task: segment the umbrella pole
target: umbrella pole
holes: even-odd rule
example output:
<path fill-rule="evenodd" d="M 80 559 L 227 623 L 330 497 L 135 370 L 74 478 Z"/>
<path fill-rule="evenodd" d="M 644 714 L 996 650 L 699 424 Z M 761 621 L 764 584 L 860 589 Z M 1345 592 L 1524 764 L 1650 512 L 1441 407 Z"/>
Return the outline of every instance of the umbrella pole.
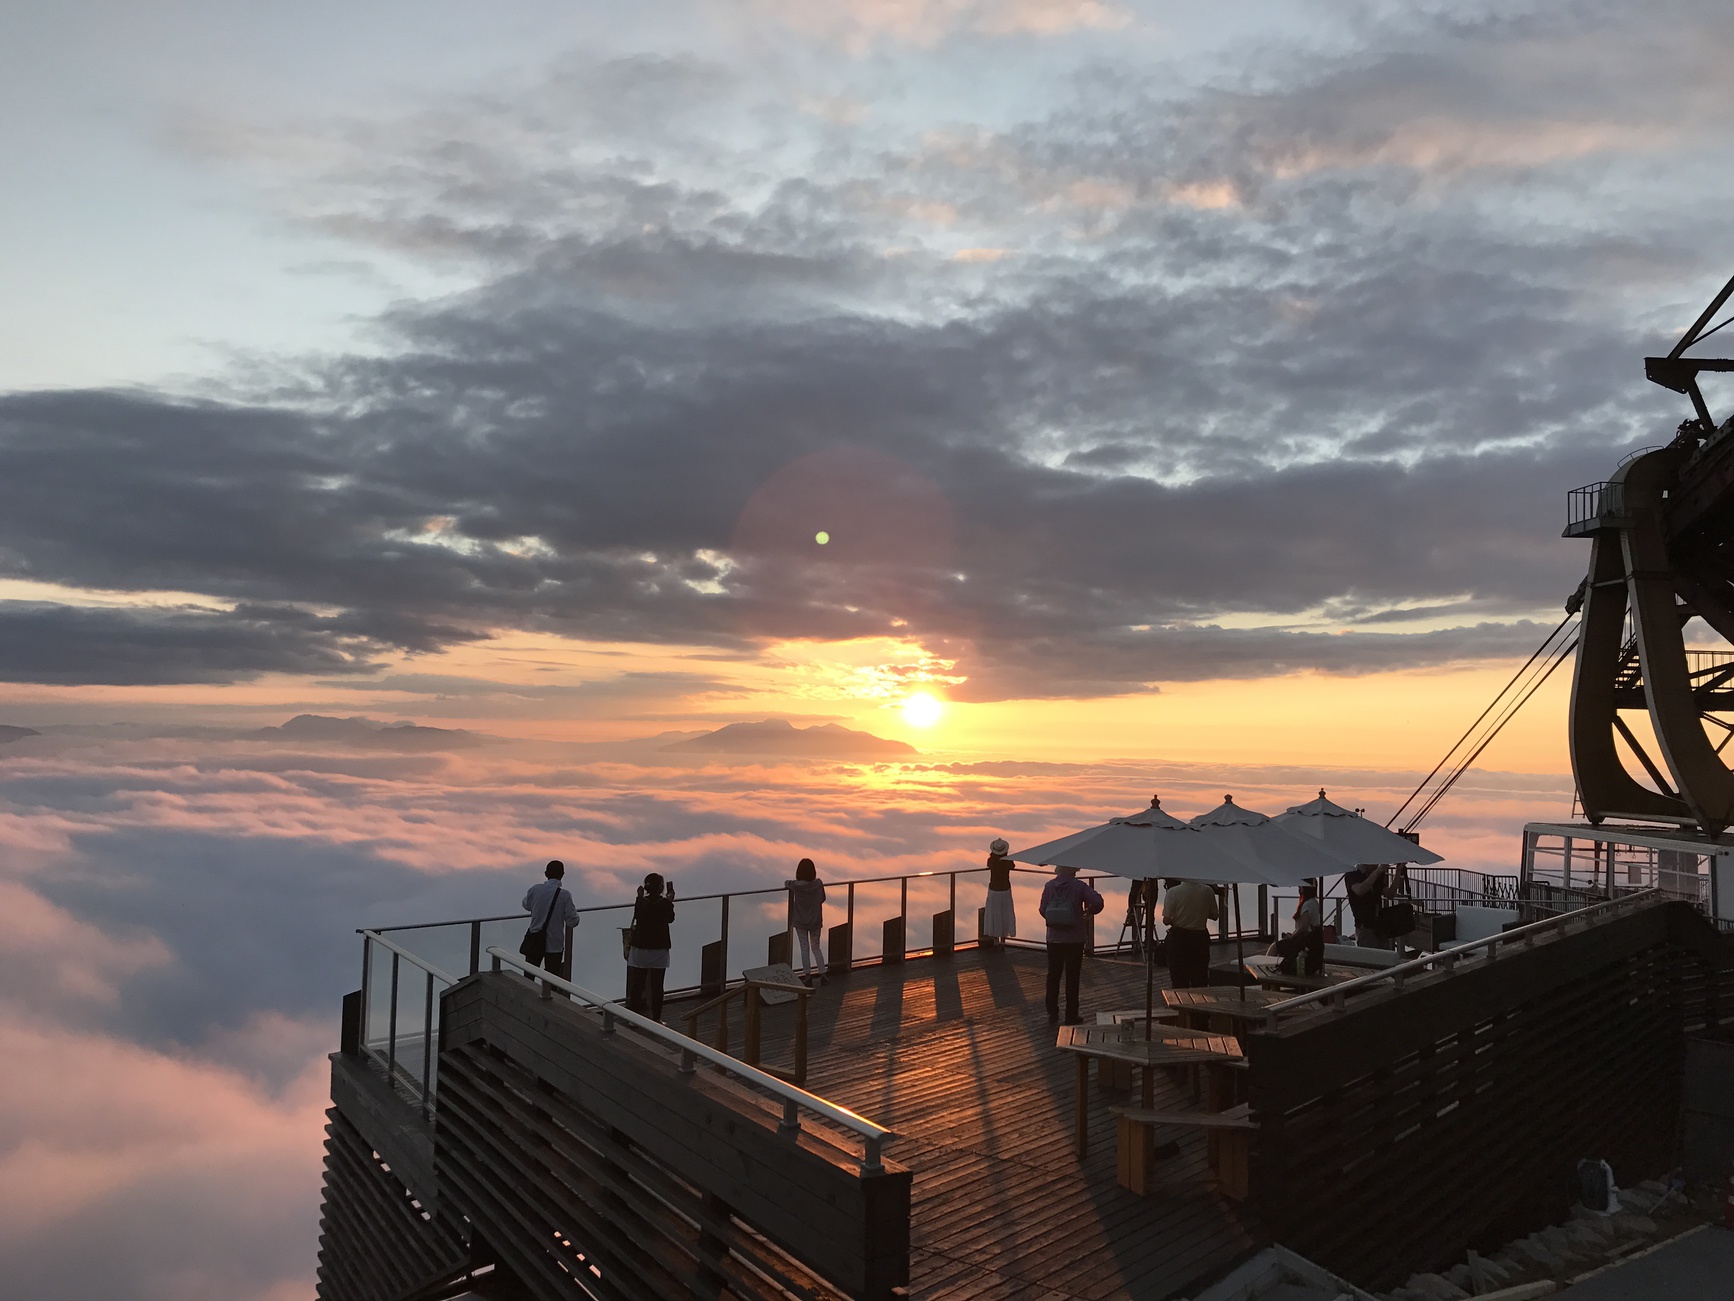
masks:
<path fill-rule="evenodd" d="M 1235 882 L 1233 886 L 1233 892 L 1237 950 L 1237 982 L 1240 1000 L 1244 1002 L 1246 998 L 1244 955 L 1243 947 L 1244 943 L 1240 904 L 1239 883 Z"/>
<path fill-rule="evenodd" d="M 1146 1043 L 1152 1039 L 1154 987 L 1154 878 L 1147 878 L 1141 890 L 1141 903 L 1144 913 L 1146 967 L 1147 967 L 1145 1036 Z"/>

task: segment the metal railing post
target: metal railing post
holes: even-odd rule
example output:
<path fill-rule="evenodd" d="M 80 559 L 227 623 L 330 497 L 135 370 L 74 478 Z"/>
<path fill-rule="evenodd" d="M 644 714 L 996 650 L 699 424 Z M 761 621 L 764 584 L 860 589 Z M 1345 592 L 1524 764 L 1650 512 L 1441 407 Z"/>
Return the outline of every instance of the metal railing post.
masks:
<path fill-rule="evenodd" d="M 900 930 L 903 953 L 906 957 L 908 950 L 908 929 L 907 925 L 908 887 L 908 876 L 900 877 Z"/>
<path fill-rule="evenodd" d="M 363 1057 L 368 1051 L 369 1007 L 372 995 L 371 986 L 371 959 L 372 937 L 364 932 L 363 944 L 361 988 L 363 992 L 359 1034 Z"/>
<path fill-rule="evenodd" d="M 728 949 L 730 914 L 730 894 L 724 894 L 721 898 L 720 916 L 721 972 L 722 987 L 726 990 L 728 983 Z"/>
<path fill-rule="evenodd" d="M 477 920 L 470 923 L 470 937 L 469 970 L 470 975 L 478 974 L 480 967 L 481 940 L 481 922 Z"/>
<path fill-rule="evenodd" d="M 394 950 L 391 965 L 389 1026 L 388 1041 L 388 1080 L 395 1088 L 396 1072 L 396 1061 L 395 1054 L 397 1034 L 399 985 L 399 956 Z"/>
<path fill-rule="evenodd" d="M 433 1039 L 434 981 L 432 972 L 426 972 L 425 977 L 425 997 L 423 1045 L 424 1057 L 422 1076 L 422 1112 L 424 1119 L 430 1118 L 432 1109 L 432 1080 L 435 1051 Z"/>

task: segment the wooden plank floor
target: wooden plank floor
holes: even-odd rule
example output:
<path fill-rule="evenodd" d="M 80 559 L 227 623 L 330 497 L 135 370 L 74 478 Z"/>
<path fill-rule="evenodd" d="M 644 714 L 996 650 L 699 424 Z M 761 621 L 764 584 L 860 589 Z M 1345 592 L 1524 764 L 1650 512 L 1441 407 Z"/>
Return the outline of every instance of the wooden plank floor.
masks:
<path fill-rule="evenodd" d="M 1116 1183 L 1114 1119 L 1108 1107 L 1131 1099 L 1097 1092 L 1092 1075 L 1089 1156 L 1080 1163 L 1073 1142 L 1075 1063 L 1057 1049 L 1044 1008 L 1045 953 L 1038 949 L 1016 949 L 858 970 L 812 995 L 808 1088 L 899 1132 L 887 1153 L 913 1170 L 912 1298 L 1135 1298 L 1145 1301 L 1181 1296 L 1262 1245 L 1264 1237 L 1245 1208 L 1216 1192 L 1206 1164 L 1203 1135 L 1169 1131 L 1182 1150 L 1163 1164 L 1164 1184 L 1158 1196 L 1136 1197 Z M 1085 962 L 1081 1010 L 1088 1021 L 1096 1011 L 1143 1005 L 1144 968 L 1128 960 L 1091 958 Z M 793 1024 L 792 1007 L 767 1008 L 763 1038 L 768 1063 L 786 1062 Z M 1157 1108 L 1194 1106 L 1190 1094 L 1158 1073 Z M 669 1005 L 667 1020 L 683 1028 L 679 1004 Z M 707 1016 L 700 1031 L 708 1040 L 714 1024 Z"/>

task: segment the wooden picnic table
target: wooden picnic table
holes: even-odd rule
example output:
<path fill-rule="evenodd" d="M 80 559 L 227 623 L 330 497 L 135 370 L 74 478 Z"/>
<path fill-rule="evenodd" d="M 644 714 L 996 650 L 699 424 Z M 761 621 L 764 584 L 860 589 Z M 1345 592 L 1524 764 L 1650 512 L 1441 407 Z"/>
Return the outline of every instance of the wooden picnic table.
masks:
<path fill-rule="evenodd" d="M 1125 1062 L 1144 1071 L 1143 1105 L 1146 1110 L 1153 1106 L 1155 1067 L 1197 1065 L 1207 1069 L 1239 1066 L 1244 1060 L 1237 1041 L 1231 1036 L 1187 1030 L 1163 1024 L 1153 1025 L 1150 1038 L 1143 1037 L 1143 1025 L 1128 1022 L 1117 1025 L 1077 1025 L 1060 1027 L 1055 1047 L 1075 1055 L 1077 1070 L 1076 1133 L 1079 1158 L 1088 1153 L 1088 1077 L 1090 1060 Z"/>
<path fill-rule="evenodd" d="M 1292 975 L 1282 973 L 1279 969 L 1281 959 L 1273 955 L 1260 955 L 1246 958 L 1244 962 L 1245 969 L 1266 989 L 1307 992 L 1331 987 L 1370 973 L 1368 969 L 1330 963 L 1326 963 L 1318 975 Z"/>
<path fill-rule="evenodd" d="M 1177 1015 L 1180 1024 L 1189 1028 L 1225 1033 L 1238 1033 L 1242 1023 L 1262 1024 L 1266 1017 L 1265 1008 L 1286 998 L 1288 994 L 1263 988 L 1231 989 L 1219 987 L 1167 989 L 1162 991 L 1163 1000 Z"/>

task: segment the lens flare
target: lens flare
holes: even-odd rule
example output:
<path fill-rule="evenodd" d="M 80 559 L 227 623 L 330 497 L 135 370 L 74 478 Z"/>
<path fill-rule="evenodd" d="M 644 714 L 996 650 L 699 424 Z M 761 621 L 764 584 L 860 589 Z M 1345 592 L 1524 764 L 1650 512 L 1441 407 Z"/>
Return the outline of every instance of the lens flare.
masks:
<path fill-rule="evenodd" d="M 943 713 L 943 705 L 939 700 L 927 693 L 918 693 L 909 697 L 904 703 L 902 710 L 904 721 L 912 726 L 923 728 L 930 727 L 938 722 Z"/>
<path fill-rule="evenodd" d="M 815 534 L 814 540 L 820 546 L 827 545 L 830 540 L 830 534 L 826 531 L 820 531 Z"/>

